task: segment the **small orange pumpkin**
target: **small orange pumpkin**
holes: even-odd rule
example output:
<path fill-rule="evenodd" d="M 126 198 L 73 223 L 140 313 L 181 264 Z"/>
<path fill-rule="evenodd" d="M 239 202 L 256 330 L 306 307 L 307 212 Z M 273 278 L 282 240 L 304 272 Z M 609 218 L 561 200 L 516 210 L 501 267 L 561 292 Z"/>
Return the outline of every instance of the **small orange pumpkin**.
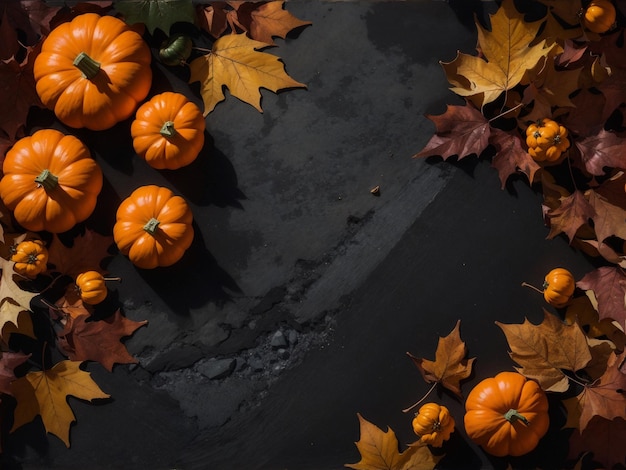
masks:
<path fill-rule="evenodd" d="M 148 269 L 159 267 L 169 266 L 180 260 L 193 241 L 194 231 L 192 226 L 193 216 L 191 210 L 185 200 L 167 188 L 151 185 L 146 185 L 138 188 L 118 206 L 113 233 L 115 242 L 122 253 L 128 256 L 132 263 L 141 268 Z"/>
<path fill-rule="evenodd" d="M 36 232 L 44 230 L 54 233 L 60 233 L 71 229 L 75 224 L 88 218 L 95 208 L 98 195 L 102 187 L 103 179 L 102 171 L 82 142 L 72 135 L 65 135 L 56 129 L 44 129 L 36 131 L 33 135 L 21 139 L 7 152 L 3 164 L 4 175 L 0 181 L 0 197 L 9 210 L 12 210 L 18 223 L 28 230 Z"/>
<path fill-rule="evenodd" d="M 466 411 L 464 422 L 467 435 L 487 452 L 495 456 L 521 456 L 533 450 L 547 431 L 549 426 L 548 401 L 545 393 L 537 383 L 516 372 L 501 372 L 495 376 L 483 380 L 470 391 L 465 404 Z"/>
<path fill-rule="evenodd" d="M 616 9 L 610 0 L 592 0 L 584 11 L 583 16 L 583 23 L 586 29 L 599 34 L 607 32 L 614 26 L 616 18 Z"/>
<path fill-rule="evenodd" d="M 47 269 L 48 252 L 42 240 L 36 239 L 32 240 L 25 240 L 19 243 L 15 248 L 10 260 L 15 262 L 14 271 L 22 275 L 32 279 Z"/>
<path fill-rule="evenodd" d="M 92 270 L 84 272 L 78 275 L 75 282 L 81 299 L 85 304 L 94 305 L 103 302 L 108 294 L 105 278 L 101 273 Z"/>
<path fill-rule="evenodd" d="M 455 427 L 455 422 L 447 407 L 434 403 L 426 403 L 420 407 L 412 422 L 412 426 L 415 433 L 420 437 L 420 441 L 426 444 L 436 447 L 441 447 L 444 441 L 448 440 Z"/>
<path fill-rule="evenodd" d="M 567 129 L 548 117 L 530 125 L 526 128 L 526 143 L 528 147 L 528 152 L 534 161 L 551 164 L 558 163 L 562 155 L 570 146 Z"/>
<path fill-rule="evenodd" d="M 152 167 L 158 169 L 177 169 L 187 165 L 194 161 L 204 144 L 205 119 L 197 105 L 190 101 L 183 94 L 172 92 L 164 92 L 153 97 L 138 109 L 130 130 L 135 151 L 141 157 Z"/>
<path fill-rule="evenodd" d="M 545 277 L 543 285 L 543 295 L 547 303 L 557 308 L 565 307 L 569 302 L 575 290 L 575 279 L 571 272 L 563 268 L 555 268 L 548 273 Z"/>

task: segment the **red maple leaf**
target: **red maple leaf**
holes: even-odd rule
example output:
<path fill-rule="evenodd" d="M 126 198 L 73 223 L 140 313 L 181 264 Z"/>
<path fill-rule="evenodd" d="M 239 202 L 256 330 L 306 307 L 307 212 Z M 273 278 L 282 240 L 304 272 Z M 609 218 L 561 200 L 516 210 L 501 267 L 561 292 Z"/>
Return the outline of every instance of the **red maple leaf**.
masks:
<path fill-rule="evenodd" d="M 580 153 L 581 160 L 586 170 L 593 175 L 605 175 L 605 167 L 626 169 L 626 140 L 615 133 L 603 130 L 582 140 L 574 142 Z"/>
<path fill-rule="evenodd" d="M 623 270 L 615 267 L 604 266 L 596 269 L 588 273 L 580 280 L 576 284 L 580 289 L 593 291 L 597 300 L 599 318 L 602 319 L 606 318 L 618 321 L 623 326 L 626 321 L 626 306 L 624 301 L 626 294 L 626 275 Z"/>
<path fill-rule="evenodd" d="M 476 109 L 469 105 L 464 106 L 448 105 L 445 113 L 441 115 L 427 115 L 426 117 L 435 123 L 436 132 L 423 149 L 412 157 L 414 158 L 432 156 L 441 156 L 444 160 L 455 155 L 460 159 L 473 154 L 479 155 L 489 145 L 490 127 L 488 120 Z"/>
<path fill-rule="evenodd" d="M 547 237 L 549 239 L 555 238 L 561 233 L 565 233 L 571 242 L 574 238 L 577 230 L 595 216 L 595 212 L 581 191 L 577 190 L 570 195 L 560 198 L 560 203 L 559 207 L 547 211 L 546 216 L 549 222 L 550 227 L 550 231 Z"/>
<path fill-rule="evenodd" d="M 13 27 L 22 31 L 26 36 L 26 43 L 29 45 L 35 44 L 39 39 L 50 31 L 49 24 L 50 20 L 60 8 L 59 6 L 51 7 L 42 0 L 21 0 L 19 1 L 4 1 L 0 2 L 0 14 L 5 15 Z"/>
<path fill-rule="evenodd" d="M 534 182 L 537 171 L 541 168 L 532 158 L 523 146 L 518 133 L 514 132 L 506 132 L 496 128 L 491 129 L 490 143 L 494 145 L 496 153 L 492 161 L 492 166 L 497 169 L 501 183 L 501 187 L 504 188 L 509 176 L 519 171 L 526 175 L 530 183 Z"/>

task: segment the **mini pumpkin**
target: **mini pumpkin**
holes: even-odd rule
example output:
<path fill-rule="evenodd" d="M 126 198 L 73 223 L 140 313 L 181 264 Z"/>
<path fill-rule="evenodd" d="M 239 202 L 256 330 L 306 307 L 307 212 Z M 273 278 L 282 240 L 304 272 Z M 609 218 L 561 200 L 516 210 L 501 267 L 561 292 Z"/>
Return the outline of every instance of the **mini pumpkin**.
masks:
<path fill-rule="evenodd" d="M 516 372 L 501 372 L 495 376 L 483 380 L 470 391 L 465 404 L 466 412 L 464 418 L 465 430 L 470 438 L 487 452 L 495 456 L 521 456 L 533 450 L 547 431 L 549 426 L 548 401 L 545 393 L 537 383 Z"/>
<path fill-rule="evenodd" d="M 140 35 L 119 19 L 112 16 L 103 16 L 93 13 L 85 13 L 54 28 L 44 40 L 40 52 L 35 59 L 33 71 L 36 82 L 36 91 L 44 105 L 53 110 L 60 121 L 71 127 L 104 130 L 131 116 L 139 103 L 148 95 L 152 80 L 150 49 Z"/>
<path fill-rule="evenodd" d="M 444 441 L 448 440 L 455 427 L 455 422 L 447 407 L 434 403 L 426 403 L 420 407 L 412 422 L 412 426 L 415 433 L 420 437 L 420 441 L 426 444 L 436 447 L 441 447 Z"/>
<path fill-rule="evenodd" d="M 114 239 L 120 251 L 129 257 L 130 261 L 138 267 L 146 269 L 169 266 L 180 260 L 192 242 L 194 234 L 192 225 L 193 217 L 191 210 L 185 200 L 167 188 L 151 185 L 146 185 L 138 188 L 120 204 L 117 211 L 115 224 L 113 230 Z"/>
<path fill-rule="evenodd" d="M 153 97 L 138 109 L 135 118 L 131 126 L 131 134 L 135 151 L 141 157 L 152 167 L 158 169 L 177 169 L 193 162 L 204 145 L 204 138 L 205 122 L 204 117 L 197 105 L 190 101 L 183 94 L 172 92 L 164 92 Z"/>
<path fill-rule="evenodd" d="M 108 294 L 108 290 L 106 285 L 106 281 L 103 275 L 96 271 L 91 270 L 82 273 L 77 276 L 75 281 L 77 289 L 82 301 L 86 304 L 95 305 L 104 301 Z"/>
<path fill-rule="evenodd" d="M 526 128 L 526 143 L 528 147 L 528 153 L 536 162 L 545 163 L 558 163 L 562 155 L 570 146 L 567 129 L 548 117 L 530 125 Z"/>
<path fill-rule="evenodd" d="M 15 262 L 14 267 L 14 271 L 22 275 L 32 279 L 41 273 L 47 271 L 48 251 L 42 240 L 36 239 L 31 240 L 25 240 L 17 244 L 11 257 L 11 261 Z"/>
<path fill-rule="evenodd" d="M 592 0 L 584 11 L 583 14 L 583 23 L 586 29 L 599 34 L 609 31 L 614 25 L 616 18 L 616 9 L 610 0 Z"/>
<path fill-rule="evenodd" d="M 0 182 L 0 197 L 6 206 L 12 211 L 17 222 L 28 230 L 36 232 L 44 230 L 54 233 L 64 232 L 72 228 L 75 224 L 88 218 L 94 210 L 103 182 L 102 171 L 96 162 L 92 159 L 88 149 L 78 138 L 53 129 L 42 129 L 29 136 L 22 138 L 7 152 L 3 164 L 3 176 Z"/>
<path fill-rule="evenodd" d="M 571 272 L 563 268 L 554 268 L 545 277 L 543 285 L 543 295 L 547 303 L 557 308 L 565 307 L 569 302 L 575 290 L 575 279 Z"/>

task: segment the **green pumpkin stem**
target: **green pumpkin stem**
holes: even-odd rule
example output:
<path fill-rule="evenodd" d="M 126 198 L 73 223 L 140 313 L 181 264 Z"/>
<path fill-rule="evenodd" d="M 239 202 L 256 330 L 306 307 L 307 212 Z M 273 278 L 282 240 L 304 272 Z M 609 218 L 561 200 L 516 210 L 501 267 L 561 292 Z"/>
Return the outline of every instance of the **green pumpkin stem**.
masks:
<path fill-rule="evenodd" d="M 177 131 L 174 126 L 174 122 L 172 121 L 166 121 L 160 130 L 160 134 L 165 137 L 172 137 L 176 135 Z"/>
<path fill-rule="evenodd" d="M 101 64 L 93 59 L 88 55 L 84 52 L 80 52 L 73 61 L 73 65 L 79 69 L 85 78 L 90 79 L 94 78 L 100 70 Z"/>
<path fill-rule="evenodd" d="M 51 173 L 48 169 L 44 169 L 35 179 L 35 182 L 42 186 L 46 191 L 50 191 L 58 186 L 58 177 Z"/>
<path fill-rule="evenodd" d="M 525 425 L 529 425 L 530 423 L 527 419 L 516 410 L 515 409 L 511 409 L 504 414 L 504 418 L 508 421 L 512 423 L 519 421 L 523 422 Z"/>
<path fill-rule="evenodd" d="M 160 223 L 157 219 L 153 218 L 152 218 L 144 225 L 143 229 L 147 232 L 152 235 L 154 235 Z"/>

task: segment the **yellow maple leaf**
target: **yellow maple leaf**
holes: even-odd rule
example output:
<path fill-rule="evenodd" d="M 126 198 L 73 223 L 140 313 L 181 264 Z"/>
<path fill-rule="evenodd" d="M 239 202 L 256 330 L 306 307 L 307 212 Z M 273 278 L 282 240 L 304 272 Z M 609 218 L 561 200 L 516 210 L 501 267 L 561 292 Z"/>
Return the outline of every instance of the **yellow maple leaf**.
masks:
<path fill-rule="evenodd" d="M 452 62 L 442 64 L 454 92 L 461 96 L 472 97 L 483 94 L 478 103 L 482 106 L 494 101 L 504 92 L 518 85 L 528 70 L 534 68 L 541 59 L 549 54 L 554 45 L 547 46 L 545 39 L 531 46 L 531 42 L 536 38 L 541 22 L 526 22 L 523 15 L 516 10 L 513 0 L 504 0 L 494 15 L 490 15 L 492 31 L 485 29 L 477 21 L 478 45 L 482 58 L 459 52 Z"/>
<path fill-rule="evenodd" d="M 104 393 L 92 379 L 90 373 L 79 369 L 82 362 L 65 360 L 58 363 L 51 369 L 43 371 L 31 372 L 11 383 L 12 392 L 17 401 L 12 432 L 23 425 L 32 421 L 37 415 L 41 416 L 46 431 L 57 436 L 69 447 L 70 443 L 69 438 L 70 425 L 76 419 L 67 401 L 67 397 L 71 396 L 88 401 L 99 399 L 110 398 L 108 394 Z"/>
<path fill-rule="evenodd" d="M 232 95 L 251 105 L 262 113 L 260 88 L 264 88 L 274 92 L 288 88 L 301 88 L 306 86 L 290 77 L 285 71 L 284 65 L 277 56 L 258 50 L 269 46 L 265 43 L 250 39 L 244 33 L 226 35 L 216 40 L 209 54 L 194 59 L 190 64 L 190 74 L 189 83 L 200 82 L 200 92 L 203 99 L 205 116 L 211 112 L 217 104 L 225 99 L 223 87 L 227 87 Z"/>
<path fill-rule="evenodd" d="M 354 470 L 432 470 L 443 456 L 434 456 L 426 445 L 411 445 L 403 452 L 398 451 L 398 441 L 392 429 L 384 431 L 357 414 L 360 422 L 360 440 L 355 443 L 361 455 L 361 460 L 353 464 L 345 464 L 345 466 Z"/>

